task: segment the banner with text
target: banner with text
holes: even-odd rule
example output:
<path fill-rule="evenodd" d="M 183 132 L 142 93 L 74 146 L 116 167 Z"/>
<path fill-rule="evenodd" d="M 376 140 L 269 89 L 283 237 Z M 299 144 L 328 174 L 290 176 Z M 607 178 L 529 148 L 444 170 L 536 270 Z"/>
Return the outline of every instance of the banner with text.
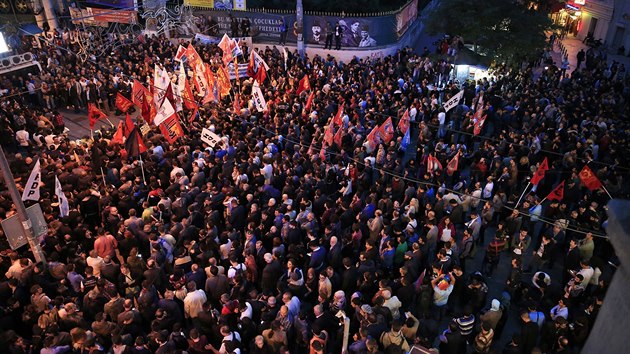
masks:
<path fill-rule="evenodd" d="M 287 33 L 287 42 L 297 42 L 296 22 L 296 18 L 295 14 L 275 14 L 246 11 L 229 12 L 207 9 L 209 10 L 194 10 L 194 21 L 198 28 L 198 32 L 221 38 L 223 34 L 227 33 L 230 37 L 238 37 L 231 31 L 233 19 L 239 23 L 239 28 L 242 21 L 247 18 L 250 22 L 250 36 L 254 42 L 275 43 L 279 42 L 281 25 L 283 20 L 289 29 Z"/>

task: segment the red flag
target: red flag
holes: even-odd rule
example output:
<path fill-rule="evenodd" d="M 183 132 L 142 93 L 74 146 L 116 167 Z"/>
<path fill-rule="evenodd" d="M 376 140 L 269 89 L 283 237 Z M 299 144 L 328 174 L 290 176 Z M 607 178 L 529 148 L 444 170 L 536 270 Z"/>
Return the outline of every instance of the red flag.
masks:
<path fill-rule="evenodd" d="M 231 41 L 227 34 L 224 34 L 224 35 L 221 40 L 218 44 L 218 47 L 222 50 L 223 54 L 222 58 L 225 65 L 227 65 L 229 62 L 233 60 L 233 54 L 230 47 L 230 43 Z"/>
<path fill-rule="evenodd" d="M 306 91 L 310 91 L 311 88 L 310 83 L 308 77 L 308 75 L 305 75 L 299 82 L 297 93 L 298 97 L 302 92 Z"/>
<path fill-rule="evenodd" d="M 98 120 L 102 119 L 107 118 L 107 115 L 100 110 L 95 104 L 89 102 L 88 107 L 88 114 L 90 129 L 93 129 L 94 125 Z"/>
<path fill-rule="evenodd" d="M 544 178 L 546 172 L 549 168 L 548 166 L 548 162 L 547 158 L 545 158 L 535 173 L 530 182 L 534 185 L 538 185 L 540 181 Z"/>
<path fill-rule="evenodd" d="M 431 175 L 432 174 L 436 171 L 444 169 L 443 168 L 443 167 L 439 160 L 431 154 L 429 154 L 427 162 L 427 173 L 428 171 Z"/>
<path fill-rule="evenodd" d="M 370 152 L 375 149 L 378 145 L 380 141 L 380 130 L 378 126 L 375 126 L 372 130 L 368 135 L 366 139 L 368 144 L 367 148 Z"/>
<path fill-rule="evenodd" d="M 561 201 L 563 199 L 564 191 L 564 186 L 565 182 L 563 181 L 555 188 L 554 188 L 546 198 L 546 199 L 553 200 Z"/>
<path fill-rule="evenodd" d="M 487 115 L 484 115 L 479 118 L 476 118 L 475 122 L 474 123 L 474 127 L 473 131 L 474 135 L 478 135 L 480 134 L 486 119 Z"/>
<path fill-rule="evenodd" d="M 176 103 L 172 87 L 172 83 L 170 81 L 167 87 L 165 95 L 165 99 L 168 99 L 173 106 L 176 106 Z"/>
<path fill-rule="evenodd" d="M 196 106 L 193 111 L 190 117 L 189 118 L 189 122 L 191 123 L 196 119 L 198 112 L 198 108 L 199 110 L 198 106 Z"/>
<path fill-rule="evenodd" d="M 305 107 L 304 106 L 305 111 L 309 111 L 312 105 L 314 97 L 314 93 L 312 90 L 308 97 Z"/>
<path fill-rule="evenodd" d="M 343 113 L 343 108 L 344 108 L 343 104 L 340 104 L 338 109 L 337 113 L 333 119 L 333 123 L 338 126 L 341 127 L 343 123 L 342 117 Z"/>
<path fill-rule="evenodd" d="M 332 124 L 331 124 L 325 128 L 324 137 L 323 141 L 329 145 L 329 146 L 332 145 L 334 136 Z"/>
<path fill-rule="evenodd" d="M 261 57 L 255 52 L 257 51 L 251 50 L 250 60 L 247 69 L 247 75 L 253 78 L 261 84 L 265 81 L 267 74 L 266 75 L 267 65 Z"/>
<path fill-rule="evenodd" d="M 188 79 L 185 80 L 185 85 L 184 90 L 182 93 L 182 98 L 184 103 L 184 107 L 189 110 L 193 109 L 198 106 L 197 105 L 192 92 Z"/>
<path fill-rule="evenodd" d="M 602 187 L 602 183 L 601 182 L 593 172 L 587 165 L 585 165 L 579 174 L 579 177 L 583 185 L 592 191 L 596 190 Z"/>
<path fill-rule="evenodd" d="M 401 118 L 399 122 L 397 128 L 401 131 L 403 135 L 406 134 L 407 130 L 408 130 L 410 125 L 410 121 L 409 110 L 407 109 Z"/>
<path fill-rule="evenodd" d="M 241 110 L 240 100 L 240 96 L 237 92 L 234 97 L 233 106 L 234 113 L 239 114 L 240 114 Z"/>
<path fill-rule="evenodd" d="M 386 121 L 380 126 L 380 134 L 385 144 L 387 144 L 393 139 L 394 135 L 394 130 L 392 121 L 391 117 L 388 117 Z"/>
<path fill-rule="evenodd" d="M 116 107 L 125 114 L 133 105 L 133 102 L 132 102 L 125 97 L 120 93 L 118 92 L 116 96 L 115 103 Z"/>
<path fill-rule="evenodd" d="M 184 133 L 181 127 L 177 113 L 175 113 L 168 118 L 160 125 L 160 129 L 162 133 L 170 144 L 172 144 L 180 137 L 184 135 Z"/>
<path fill-rule="evenodd" d="M 226 66 L 221 66 L 217 71 L 216 80 L 218 87 L 219 93 L 222 97 L 226 96 L 230 94 L 231 86 L 228 70 Z"/>
<path fill-rule="evenodd" d="M 235 79 L 238 84 L 239 80 L 239 74 L 237 58 L 234 58 L 233 63 L 234 63 L 234 67 Z"/>
<path fill-rule="evenodd" d="M 333 142 L 339 147 L 343 146 L 342 145 L 343 131 L 344 130 L 343 127 L 339 127 L 334 137 Z"/>
<path fill-rule="evenodd" d="M 144 87 L 140 81 L 136 80 L 134 80 L 132 87 L 132 99 L 133 103 L 139 107 L 142 107 L 143 102 L 145 98 L 145 93 L 149 90 Z"/>
<path fill-rule="evenodd" d="M 152 124 L 154 116 L 151 111 L 153 110 L 151 108 L 153 105 L 149 103 L 153 101 L 150 99 L 145 95 L 145 99 L 143 101 L 142 105 L 141 114 L 143 118 L 148 124 Z"/>
<path fill-rule="evenodd" d="M 324 143 L 324 145 L 321 149 L 319 155 L 322 162 L 326 160 L 326 146 Z"/>
<path fill-rule="evenodd" d="M 110 145 L 115 144 L 123 144 L 124 142 L 124 124 L 123 122 L 119 122 L 118 127 L 115 133 L 109 143 Z"/>
<path fill-rule="evenodd" d="M 124 129 L 124 135 L 126 139 L 135 127 L 135 125 L 131 119 L 130 115 L 128 114 L 126 114 L 125 124 Z"/>
<path fill-rule="evenodd" d="M 193 71 L 197 70 L 197 67 L 200 65 L 203 70 L 203 62 L 201 58 L 191 43 L 189 45 L 186 52 L 186 56 L 189 64 Z"/>
<path fill-rule="evenodd" d="M 147 151 L 147 149 L 141 137 L 136 128 L 134 128 L 131 132 L 125 144 L 125 149 L 129 155 L 127 156 L 135 157 Z"/>
<path fill-rule="evenodd" d="M 458 166 L 460 154 L 459 152 L 448 162 L 447 167 L 447 173 L 450 177 L 451 176 L 458 170 Z"/>

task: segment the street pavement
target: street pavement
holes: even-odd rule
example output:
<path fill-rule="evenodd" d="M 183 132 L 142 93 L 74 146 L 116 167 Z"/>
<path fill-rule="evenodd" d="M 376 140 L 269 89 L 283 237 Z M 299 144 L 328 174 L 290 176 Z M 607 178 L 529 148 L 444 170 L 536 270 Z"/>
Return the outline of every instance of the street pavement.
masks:
<path fill-rule="evenodd" d="M 91 134 L 89 126 L 89 121 L 86 109 L 75 114 L 74 110 L 59 109 L 59 112 L 63 115 L 66 128 L 68 128 L 68 136 L 73 140 L 82 139 L 90 136 Z M 101 120 L 96 123 L 94 130 L 99 130 L 103 127 L 110 128 L 113 124 L 115 128 L 121 120 L 124 119 L 124 116 L 117 116 L 113 114 L 108 115 L 109 120 Z"/>

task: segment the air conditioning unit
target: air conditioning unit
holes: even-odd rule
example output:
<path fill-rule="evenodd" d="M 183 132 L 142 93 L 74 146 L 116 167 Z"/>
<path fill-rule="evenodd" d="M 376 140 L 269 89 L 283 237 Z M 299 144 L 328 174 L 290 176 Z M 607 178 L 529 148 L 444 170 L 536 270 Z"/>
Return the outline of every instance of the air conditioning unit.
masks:
<path fill-rule="evenodd" d="M 2 74 L 13 71 L 25 68 L 34 65 L 39 65 L 38 61 L 35 61 L 32 53 L 29 52 L 27 53 L 0 58 L 0 74 Z"/>

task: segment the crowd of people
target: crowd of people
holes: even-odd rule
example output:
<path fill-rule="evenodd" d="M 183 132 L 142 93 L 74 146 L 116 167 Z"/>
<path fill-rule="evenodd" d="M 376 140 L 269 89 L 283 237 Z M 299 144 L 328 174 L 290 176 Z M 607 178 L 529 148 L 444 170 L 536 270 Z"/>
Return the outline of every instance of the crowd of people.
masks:
<path fill-rule="evenodd" d="M 26 40 L 20 51 L 32 51 L 43 65 L 41 74 L 3 77 L 0 86 L 7 93 L 0 98 L 1 144 L 11 155 L 11 173 L 22 190 L 37 160 L 41 166 L 40 204 L 48 224 L 48 233 L 40 240 L 47 262 L 38 264 L 26 247 L 11 252 L 3 237 L 0 292 L 0 343 L 12 353 L 399 353 L 436 348 L 441 353 L 577 353 L 586 341 L 618 262 L 604 232 L 608 197 L 628 196 L 628 105 L 630 85 L 623 66 L 602 61 L 569 73 L 528 67 L 494 67 L 492 76 L 475 82 L 450 82 L 452 66 L 441 58 L 422 56 L 408 47 L 385 59 L 354 59 L 344 64 L 333 57 L 303 57 L 268 46 L 255 49 L 270 67 L 262 86 L 269 109 L 259 113 L 249 98 L 254 80 L 244 76 L 232 84 L 232 94 L 201 108 L 199 116 L 179 115 L 186 134 L 170 145 L 156 126 L 142 135 L 147 148 L 141 161 L 111 141 L 113 131 L 104 128 L 81 140 L 70 140 L 62 115 L 69 110 L 84 111 L 88 102 L 116 115 L 115 94 L 130 98 L 133 79 L 149 84 L 155 62 L 172 74 L 182 65 L 173 59 L 179 45 L 161 36 L 133 39 L 121 44 L 110 56 L 80 62 L 70 31 L 58 31 L 54 41 L 33 49 Z M 403 116 L 409 116 L 410 143 L 399 130 L 392 140 L 372 146 L 365 141 L 372 128 L 392 118 L 396 127 Z M 327 128 L 341 106 L 341 140 L 322 148 Z M 218 46 L 194 44 L 202 59 L 213 68 L 222 64 Z M 587 164 L 604 186 L 594 192 L 582 185 L 577 173 Z M 0 220 L 16 213 L 6 188 L 0 192 Z M 61 216 L 54 180 L 58 177 L 69 203 L 69 215 Z M 297 95 L 298 81 L 307 75 L 314 98 L 306 111 L 309 91 Z M 222 137 L 212 148 L 200 136 L 205 127 Z M 546 158 L 549 168 L 533 190 L 530 181 Z M 442 105 L 463 88 L 460 104 L 446 112 Z M 564 180 L 564 195 L 558 200 L 542 200 Z M 233 111 L 235 94 L 240 92 L 242 111 Z M 139 106 L 133 116 L 138 126 L 143 124 Z"/>

